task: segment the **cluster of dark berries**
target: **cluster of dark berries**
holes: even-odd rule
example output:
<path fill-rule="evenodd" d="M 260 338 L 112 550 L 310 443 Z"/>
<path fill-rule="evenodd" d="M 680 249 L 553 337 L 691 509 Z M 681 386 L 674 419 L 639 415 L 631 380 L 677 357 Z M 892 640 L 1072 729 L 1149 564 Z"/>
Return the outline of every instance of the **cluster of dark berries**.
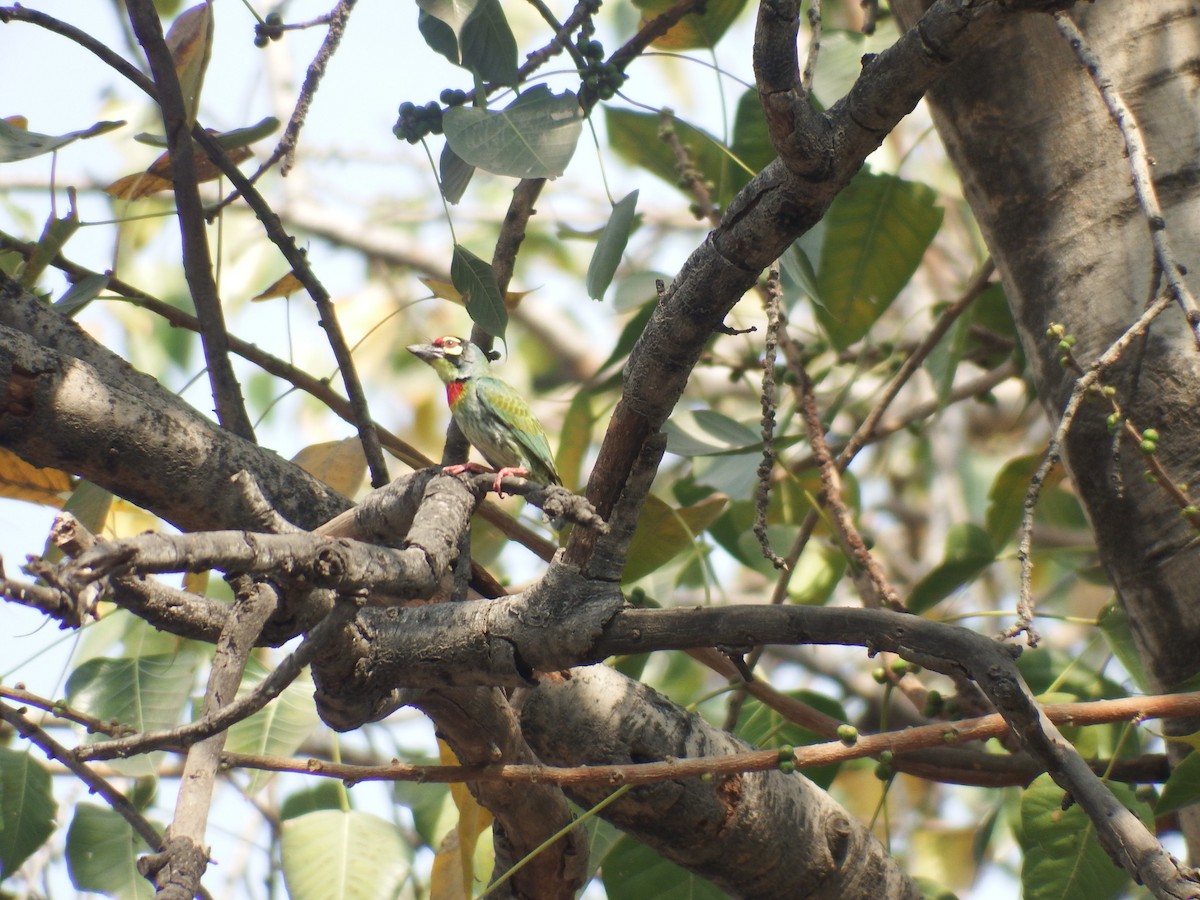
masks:
<path fill-rule="evenodd" d="M 255 32 L 254 45 L 259 48 L 265 48 L 270 41 L 282 39 L 284 33 L 282 16 L 277 12 L 267 14 L 263 22 L 255 25 Z"/>
<path fill-rule="evenodd" d="M 431 101 L 422 106 L 406 101 L 400 105 L 398 118 L 393 130 L 396 137 L 415 144 L 428 134 L 440 134 L 442 130 L 442 121 L 443 111 L 437 102 Z"/>
<path fill-rule="evenodd" d="M 618 65 L 604 61 L 605 51 L 601 42 L 587 37 L 581 33 L 576 40 L 576 48 L 587 63 L 581 74 L 584 96 L 601 100 L 610 100 L 628 78 Z"/>

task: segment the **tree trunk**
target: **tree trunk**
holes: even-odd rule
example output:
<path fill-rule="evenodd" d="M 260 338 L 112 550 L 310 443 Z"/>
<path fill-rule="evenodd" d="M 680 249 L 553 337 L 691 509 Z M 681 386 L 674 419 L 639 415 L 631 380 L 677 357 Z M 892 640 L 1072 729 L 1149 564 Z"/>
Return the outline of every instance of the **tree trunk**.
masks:
<path fill-rule="evenodd" d="M 1061 364 L 1057 341 L 1046 337 L 1047 327 L 1057 322 L 1078 340 L 1072 353 L 1084 369 L 1133 323 L 1163 284 L 1152 246 L 1151 224 L 1135 196 L 1126 146 L 1093 80 L 1049 16 L 1013 16 L 927 94 L 936 123 L 1003 280 L 1042 403 L 1053 423 L 1059 420 L 1077 376 Z M 1117 455 L 1106 422 L 1109 404 L 1093 398 L 1084 402 L 1066 440 L 1065 463 L 1092 524 L 1104 566 L 1129 617 L 1152 691 L 1169 690 L 1200 671 L 1200 554 L 1195 531 L 1163 488 L 1145 482 L 1145 465 L 1133 441 L 1122 439 Z M 1148 149 L 1167 238 L 1186 274 L 1200 265 L 1195 258 L 1200 228 L 1200 134 L 1194 62 L 1200 43 L 1195 4 L 1176 0 L 1152 4 L 1099 3 L 1077 7 L 1073 15 L 1107 75 L 1132 111 Z M 1195 411 L 1200 390 L 1200 357 L 1183 312 L 1175 306 L 1160 316 L 1102 379 L 1135 427 L 1160 431 L 1158 456 L 1176 484 L 1191 485 L 1200 473 L 1200 420 Z M 893 5 L 904 23 L 914 22 L 921 9 L 920 0 L 899 0 Z M 1200 830 L 1186 827 L 1194 859 Z"/>

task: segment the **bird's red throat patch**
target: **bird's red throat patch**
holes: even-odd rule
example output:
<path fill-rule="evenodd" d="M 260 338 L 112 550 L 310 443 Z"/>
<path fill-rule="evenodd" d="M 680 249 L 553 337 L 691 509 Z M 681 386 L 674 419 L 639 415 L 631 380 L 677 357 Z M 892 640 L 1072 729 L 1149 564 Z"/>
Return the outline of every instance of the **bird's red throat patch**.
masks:
<path fill-rule="evenodd" d="M 465 388 L 465 383 L 462 381 L 451 381 L 446 386 L 446 392 L 448 403 L 451 408 L 455 406 L 462 394 Z"/>

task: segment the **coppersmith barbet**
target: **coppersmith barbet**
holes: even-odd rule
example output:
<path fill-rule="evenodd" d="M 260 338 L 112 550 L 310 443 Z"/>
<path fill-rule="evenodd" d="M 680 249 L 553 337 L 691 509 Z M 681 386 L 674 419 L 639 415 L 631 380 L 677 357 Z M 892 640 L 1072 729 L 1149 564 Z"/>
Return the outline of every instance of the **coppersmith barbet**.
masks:
<path fill-rule="evenodd" d="M 544 484 L 561 484 L 544 430 L 521 395 L 508 384 L 491 374 L 490 362 L 484 352 L 470 342 L 453 336 L 442 336 L 427 344 L 408 345 L 407 349 L 434 369 L 446 386 L 446 394 L 452 417 L 470 444 L 474 446 L 497 472 L 494 484 L 495 492 L 501 493 L 501 479 L 506 475 L 522 475 Z M 467 465 L 446 466 L 445 472 L 457 474 L 467 470 Z"/>

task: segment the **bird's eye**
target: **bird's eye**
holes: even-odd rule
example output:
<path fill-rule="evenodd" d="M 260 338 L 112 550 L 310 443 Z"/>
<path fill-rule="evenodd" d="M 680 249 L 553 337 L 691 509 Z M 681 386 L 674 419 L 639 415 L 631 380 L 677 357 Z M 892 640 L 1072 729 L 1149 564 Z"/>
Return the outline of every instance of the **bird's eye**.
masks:
<path fill-rule="evenodd" d="M 462 342 L 457 338 L 450 336 L 445 336 L 434 341 L 435 346 L 441 348 L 446 355 L 459 356 L 462 352 Z"/>

